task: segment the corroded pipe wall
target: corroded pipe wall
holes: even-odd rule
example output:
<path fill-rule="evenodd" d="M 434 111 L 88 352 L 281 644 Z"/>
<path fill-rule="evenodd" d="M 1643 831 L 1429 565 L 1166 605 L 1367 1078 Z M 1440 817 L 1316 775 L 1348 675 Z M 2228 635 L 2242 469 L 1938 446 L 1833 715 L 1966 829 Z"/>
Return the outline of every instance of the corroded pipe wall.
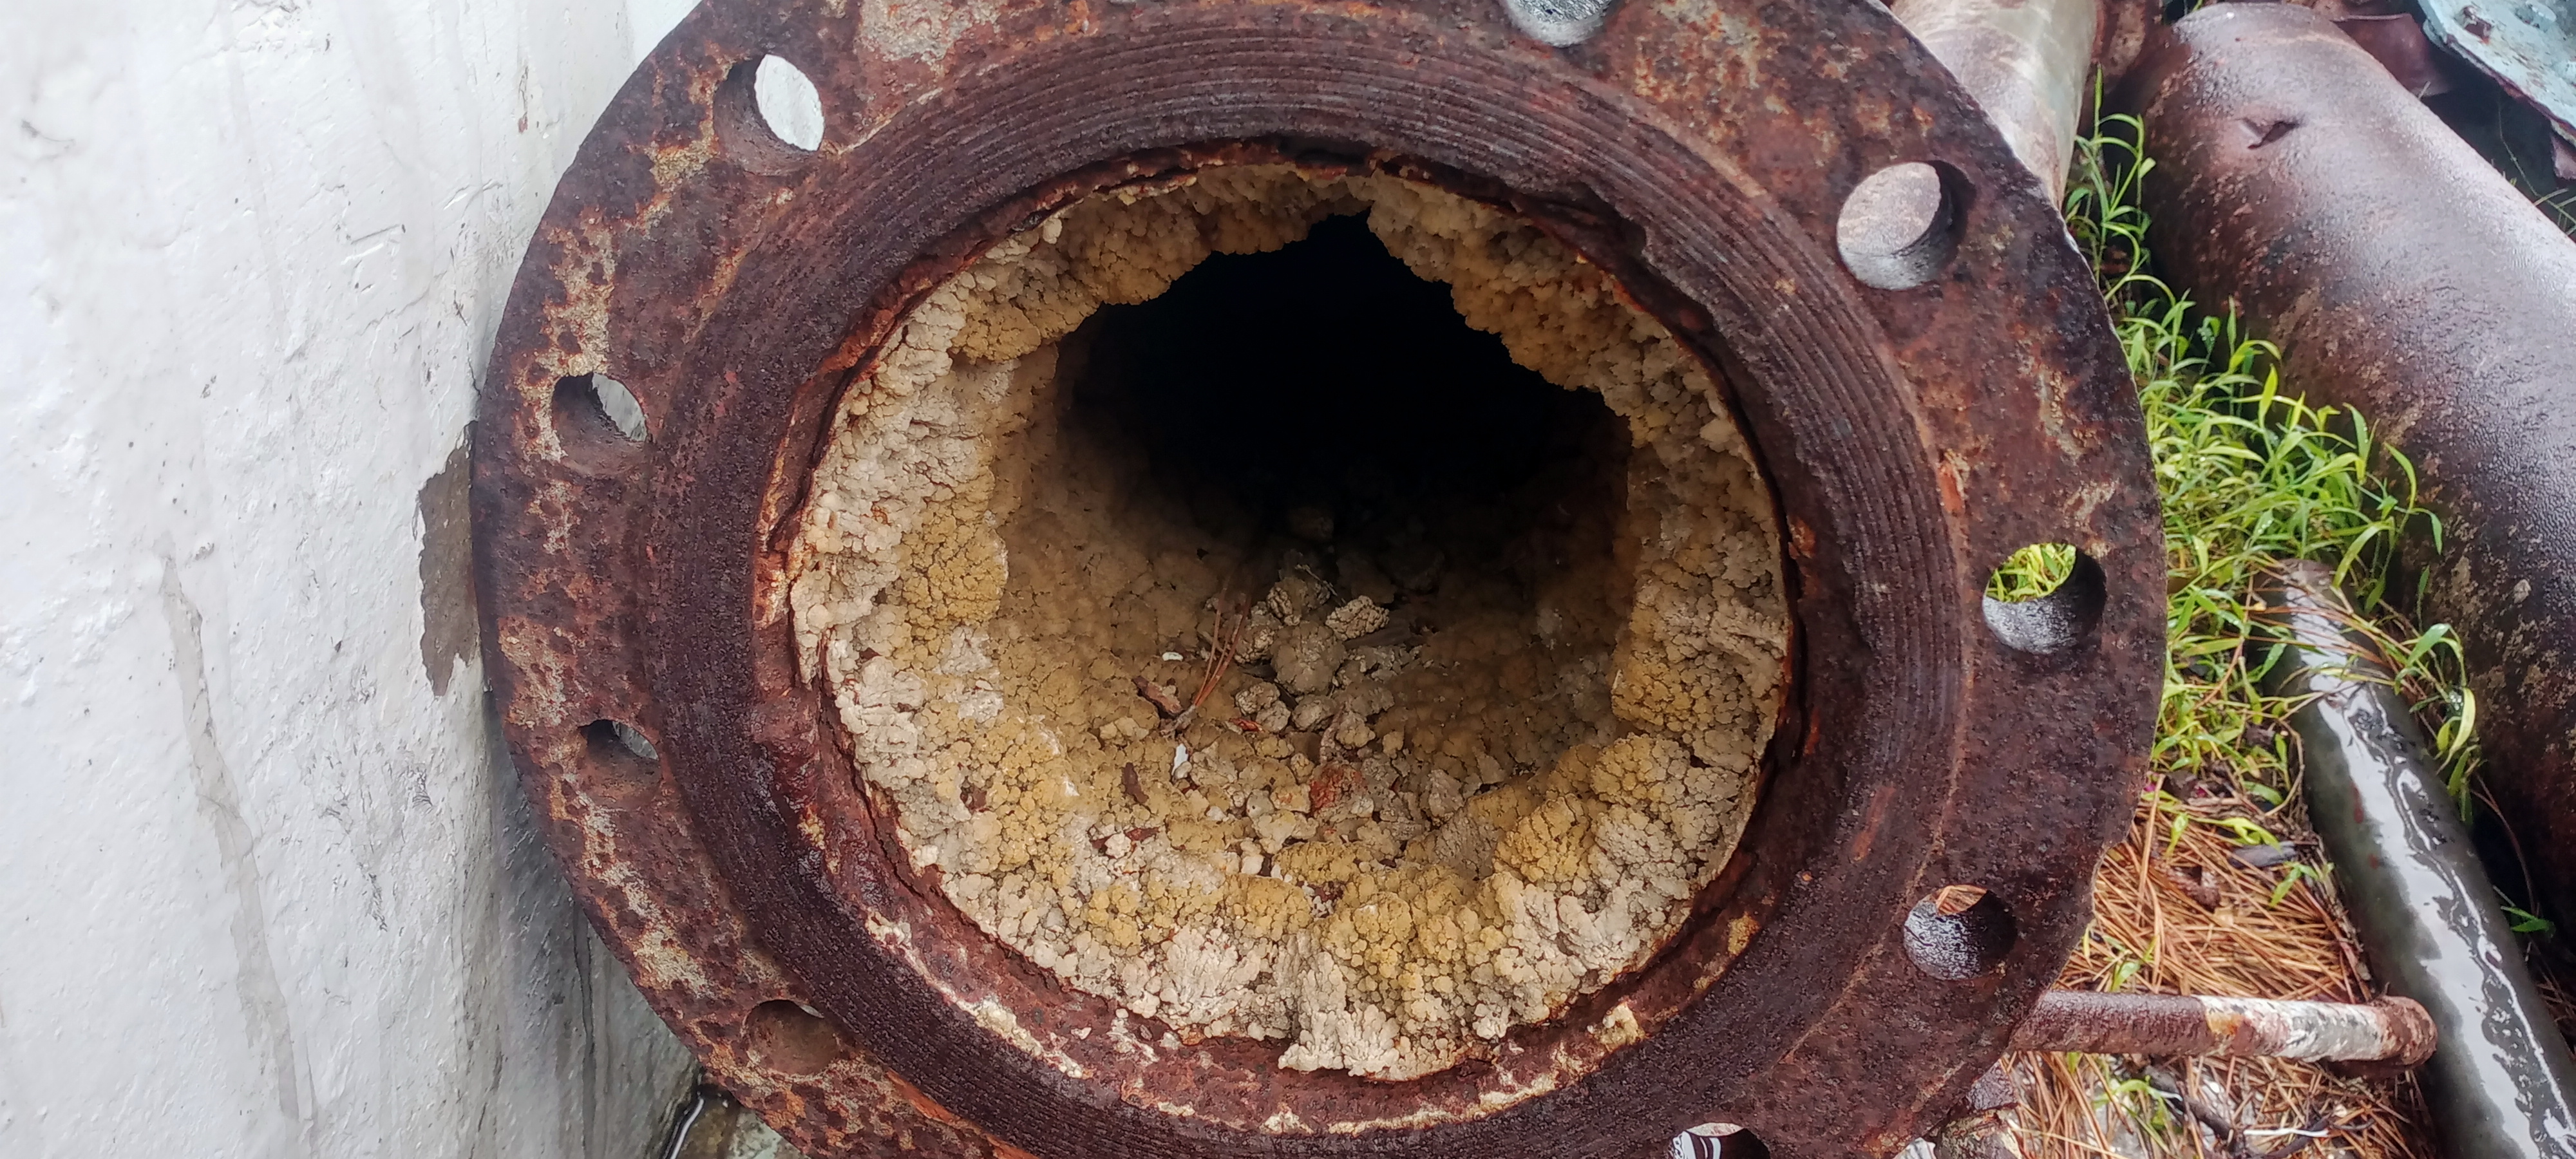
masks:
<path fill-rule="evenodd" d="M 2576 247 L 2344 33 L 2308 9 L 2282 4 L 2219 4 L 2173 24 L 2128 77 L 2123 103 L 2145 115 L 2148 147 L 2158 161 L 2144 188 L 2163 258 L 2178 282 L 2214 305 L 2233 300 L 2283 348 L 2288 379 L 2317 402 L 2356 406 L 2417 463 L 2427 504 L 2444 519 L 2445 547 L 2424 591 L 2428 613 L 2462 631 L 2493 787 L 2507 816 L 2532 829 L 2523 842 L 2546 902 L 2564 916 L 2576 902 L 2576 739 L 2576 479 L 2576 277 Z"/>

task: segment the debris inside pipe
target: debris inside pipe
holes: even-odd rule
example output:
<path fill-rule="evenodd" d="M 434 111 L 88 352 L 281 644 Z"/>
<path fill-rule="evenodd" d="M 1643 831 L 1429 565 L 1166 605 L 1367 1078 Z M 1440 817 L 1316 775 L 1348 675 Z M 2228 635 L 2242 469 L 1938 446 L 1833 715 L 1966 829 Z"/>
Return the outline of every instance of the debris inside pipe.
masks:
<path fill-rule="evenodd" d="M 1451 1067 L 1643 963 L 1668 940 L 1742 834 L 1782 690 L 1788 634 L 1771 500 L 1707 370 L 1604 275 L 1522 219 L 1441 191 L 1387 177 L 1311 177 L 1285 166 L 1248 166 L 1089 199 L 1016 236 L 931 295 L 841 408 L 799 540 L 793 608 L 809 675 L 832 687 L 855 765 L 894 811 L 910 861 L 985 931 L 1066 982 L 1168 1026 L 1177 1042 L 1230 1035 L 1282 1043 L 1279 1066 L 1403 1080 Z M 1597 1030 L 1615 1046 L 1639 1033 L 1620 1007 Z"/>

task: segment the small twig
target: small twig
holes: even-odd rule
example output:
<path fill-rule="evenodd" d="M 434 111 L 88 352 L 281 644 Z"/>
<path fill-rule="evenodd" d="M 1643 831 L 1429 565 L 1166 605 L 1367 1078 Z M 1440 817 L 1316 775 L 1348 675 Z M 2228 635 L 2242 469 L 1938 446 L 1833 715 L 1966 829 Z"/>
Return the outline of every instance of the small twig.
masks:
<path fill-rule="evenodd" d="M 2167 863 L 2163 869 L 2167 878 L 2204 910 L 2216 911 L 2222 903 L 2222 897 L 2207 868 L 2200 866 L 2183 867 Z"/>
<path fill-rule="evenodd" d="M 1231 665 L 1250 617 L 1248 604 L 1240 608 L 1229 618 L 1227 610 L 1228 603 L 1221 594 L 1219 598 L 1218 619 L 1213 640 L 1215 645 L 1204 680 L 1187 706 L 1174 705 L 1160 731 L 1167 736 L 1178 736 L 1184 733 L 1194 720 L 1199 709 L 1216 690 Z"/>
<path fill-rule="evenodd" d="M 2191 1119 L 2211 1131 L 2214 1142 L 2225 1148 L 2228 1159 L 2245 1159 L 2233 1143 L 2233 1126 L 2228 1117 L 2184 1091 L 2181 1078 L 2159 1066 L 2151 1066 L 2145 1071 L 2150 1090 L 2157 1098 L 2180 1103 Z M 2191 1144 L 2194 1155 L 2204 1157 L 2208 1154 L 2198 1130 L 2185 1129 L 2184 1134 Z"/>
<path fill-rule="evenodd" d="M 2150 1065 L 2145 1072 L 2151 1088 L 2159 1094 L 2179 1102 L 2191 1117 L 2209 1128 L 2216 1136 L 2218 1141 L 2235 1159 L 2250 1159 L 2231 1117 L 2223 1110 L 2210 1105 L 2188 1090 L 2178 1074 L 2163 1065 Z"/>
<path fill-rule="evenodd" d="M 2482 779 L 2474 776 L 2468 781 L 2472 793 L 2490 811 L 2514 856 L 2524 887 L 2523 897 L 2527 899 L 2535 897 L 2533 882 L 2521 845 L 2511 825 L 2505 821 L 2506 815 L 2488 791 Z"/>
<path fill-rule="evenodd" d="M 1935 911 L 1944 916 L 1955 917 L 1965 913 L 1984 900 L 1988 892 L 1979 886 L 1953 884 L 1944 886 L 1934 894 Z"/>

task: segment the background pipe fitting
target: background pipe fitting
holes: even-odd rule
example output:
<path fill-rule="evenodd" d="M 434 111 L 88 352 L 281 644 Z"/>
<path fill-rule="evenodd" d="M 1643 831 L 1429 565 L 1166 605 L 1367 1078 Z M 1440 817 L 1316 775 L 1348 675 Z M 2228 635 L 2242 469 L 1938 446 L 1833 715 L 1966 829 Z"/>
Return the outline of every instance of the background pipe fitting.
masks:
<path fill-rule="evenodd" d="M 2156 160 L 2144 194 L 2172 279 L 2215 309 L 2232 303 L 2283 349 L 2285 378 L 2317 403 L 2355 406 L 2416 463 L 2425 502 L 2444 522 L 2440 567 L 2418 539 L 2407 561 L 2423 575 L 2426 610 L 2461 633 L 2493 790 L 2505 816 L 2540 838 L 2526 841 L 2541 906 L 2566 919 L 2576 907 L 2576 681 L 2567 677 L 2576 649 L 2576 444 L 2576 247 L 2368 54 L 2317 13 L 2291 4 L 2214 4 L 2169 26 L 2128 77 L 2122 103 L 2144 117 L 2147 147 Z"/>
<path fill-rule="evenodd" d="M 2102 22 L 2102 0 L 1896 0 L 1891 11 L 1972 94 L 2026 168 L 2041 178 L 2053 200 L 2063 200 L 2066 170 L 2074 153 L 2078 123 L 2092 80 L 2095 50 Z"/>

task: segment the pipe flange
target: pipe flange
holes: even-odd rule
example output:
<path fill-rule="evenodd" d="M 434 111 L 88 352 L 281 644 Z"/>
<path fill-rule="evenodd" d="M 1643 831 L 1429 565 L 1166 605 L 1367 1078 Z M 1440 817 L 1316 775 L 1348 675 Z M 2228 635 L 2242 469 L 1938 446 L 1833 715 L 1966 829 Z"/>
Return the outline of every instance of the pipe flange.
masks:
<path fill-rule="evenodd" d="M 521 266 L 482 393 L 472 490 L 487 657 L 510 746 L 548 837 L 603 935 L 709 1072 L 811 1155 L 1642 1155 L 1693 1123 L 1742 1123 L 1783 1153 L 1888 1153 L 1953 1109 L 2081 936 L 2096 853 L 2125 826 L 2161 680 L 2162 539 L 2139 410 L 2089 273 L 2043 190 L 1938 66 L 1877 6 L 1628 2 L 1572 48 L 1537 43 L 1488 1 L 1391 6 L 1287 0 L 1038 5 L 718 1 L 699 6 L 637 70 L 578 151 Z M 1661 954 L 1551 1021 L 1513 1031 L 1506 1055 L 1399 1083 L 1279 1069 L 1275 1047 L 1222 1039 L 1177 1049 L 998 946 L 910 871 L 888 817 L 855 787 L 826 692 L 800 678 L 785 589 L 795 517 L 835 407 L 919 299 L 1001 240 L 1094 191 L 1250 160 L 1421 180 L 1523 216 L 1604 269 L 1722 379 L 1780 506 L 1796 645 L 1787 712 L 1765 759 L 1765 796 L 1738 851 Z M 2075 575 L 2040 605 L 1993 605 L 1982 596 L 1991 568 L 2034 542 L 2078 547 Z M 812 79 L 824 114 L 812 149 L 779 138 L 757 110 L 760 62 L 778 56 Z M 1867 246 L 1866 191 L 1911 174 L 1936 198 L 1892 246 Z"/>

